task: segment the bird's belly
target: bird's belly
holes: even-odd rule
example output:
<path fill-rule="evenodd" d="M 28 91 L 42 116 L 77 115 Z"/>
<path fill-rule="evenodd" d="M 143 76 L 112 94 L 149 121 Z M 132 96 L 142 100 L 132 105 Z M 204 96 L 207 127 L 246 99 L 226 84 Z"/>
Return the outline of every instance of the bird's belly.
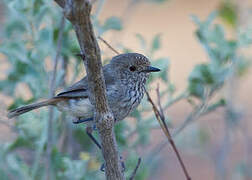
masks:
<path fill-rule="evenodd" d="M 66 101 L 62 101 L 57 104 L 57 107 L 60 111 L 65 112 L 75 117 L 82 118 L 88 118 L 93 117 L 93 106 L 90 102 L 88 98 L 80 98 L 76 99 L 76 98 L 74 99 L 70 99 Z"/>

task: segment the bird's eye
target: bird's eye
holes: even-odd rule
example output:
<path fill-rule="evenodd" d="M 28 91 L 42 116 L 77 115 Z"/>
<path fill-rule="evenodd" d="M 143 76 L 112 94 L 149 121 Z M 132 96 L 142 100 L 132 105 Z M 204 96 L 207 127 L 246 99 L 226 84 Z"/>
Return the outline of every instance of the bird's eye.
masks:
<path fill-rule="evenodd" d="M 129 67 L 130 71 L 134 72 L 132 71 L 136 71 L 136 67 L 135 66 L 131 66 Z"/>

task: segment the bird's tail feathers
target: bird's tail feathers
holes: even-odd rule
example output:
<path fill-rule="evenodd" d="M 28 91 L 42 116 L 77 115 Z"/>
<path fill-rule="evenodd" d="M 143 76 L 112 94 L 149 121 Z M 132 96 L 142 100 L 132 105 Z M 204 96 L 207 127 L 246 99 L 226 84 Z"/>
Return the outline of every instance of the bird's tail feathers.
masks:
<path fill-rule="evenodd" d="M 41 102 L 31 104 L 20 107 L 10 111 L 7 115 L 8 118 L 12 118 L 20 115 L 24 113 L 28 112 L 32 110 L 37 109 L 41 107 L 51 105 L 55 105 L 57 102 L 63 100 L 59 98 L 52 98 Z"/>

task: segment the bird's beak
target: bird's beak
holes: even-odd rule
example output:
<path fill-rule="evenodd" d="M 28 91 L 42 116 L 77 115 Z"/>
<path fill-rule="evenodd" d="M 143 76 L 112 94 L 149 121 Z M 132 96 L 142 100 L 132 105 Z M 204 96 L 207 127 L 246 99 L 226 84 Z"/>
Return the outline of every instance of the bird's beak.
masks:
<path fill-rule="evenodd" d="M 160 70 L 160 69 L 155 67 L 149 66 L 147 66 L 147 68 L 141 72 L 159 72 Z"/>

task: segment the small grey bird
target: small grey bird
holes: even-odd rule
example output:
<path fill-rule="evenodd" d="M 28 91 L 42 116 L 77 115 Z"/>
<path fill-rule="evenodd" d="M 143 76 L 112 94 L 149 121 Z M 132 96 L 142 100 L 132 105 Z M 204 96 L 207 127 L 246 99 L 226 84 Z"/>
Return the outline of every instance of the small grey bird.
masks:
<path fill-rule="evenodd" d="M 107 97 L 109 106 L 113 112 L 116 122 L 122 120 L 132 112 L 140 103 L 143 97 L 144 93 L 144 87 L 149 76 L 150 72 L 156 72 L 160 71 L 160 69 L 150 66 L 150 62 L 147 57 L 141 54 L 135 53 L 127 53 L 125 54 L 121 54 L 112 58 L 111 62 L 103 67 L 104 76 L 105 80 Z M 8 113 L 8 117 L 11 118 L 41 107 L 50 105 L 55 106 L 61 111 L 65 112 L 75 118 L 74 123 L 80 123 L 85 122 L 88 124 L 92 125 L 94 112 L 94 108 L 89 99 L 89 93 L 88 88 L 87 77 L 85 77 L 79 81 L 71 86 L 65 91 L 60 93 L 54 97 L 50 99 L 40 102 L 20 107 L 16 109 L 12 110 Z"/>
<path fill-rule="evenodd" d="M 160 69 L 150 66 L 150 61 L 143 55 L 136 53 L 126 53 L 113 57 L 110 63 L 104 66 L 103 70 L 109 107 L 111 108 L 116 122 L 122 120 L 132 112 L 140 103 L 144 94 L 144 87 L 149 76 L 150 72 L 158 72 Z M 94 108 L 89 99 L 90 95 L 88 89 L 87 77 L 85 77 L 64 91 L 52 98 L 44 101 L 20 107 L 9 112 L 7 117 L 11 118 L 41 107 L 50 105 L 55 106 L 61 111 L 65 112 L 75 118 L 74 123 L 86 123 L 87 125 L 86 131 L 88 135 L 100 150 L 101 146 L 92 134 L 94 123 L 93 119 L 94 113 Z M 105 167 L 103 163 L 101 169 L 103 172 Z M 121 161 L 124 172 L 125 166 Z"/>

